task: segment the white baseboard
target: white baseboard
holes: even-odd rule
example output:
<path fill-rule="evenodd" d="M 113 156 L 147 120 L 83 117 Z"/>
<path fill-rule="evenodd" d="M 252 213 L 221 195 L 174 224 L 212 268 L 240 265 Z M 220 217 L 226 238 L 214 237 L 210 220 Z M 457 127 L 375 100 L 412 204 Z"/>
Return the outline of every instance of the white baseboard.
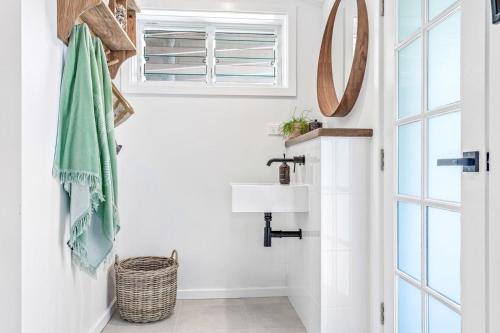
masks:
<path fill-rule="evenodd" d="M 113 301 L 103 314 L 98 320 L 91 330 L 90 329 L 89 333 L 101 333 L 104 328 L 110 320 L 115 310 L 115 301 Z"/>
<path fill-rule="evenodd" d="M 178 290 L 177 295 L 178 299 L 203 299 L 226 298 L 242 298 L 265 297 L 271 297 L 288 296 L 288 287 L 269 287 L 267 288 L 248 288 L 226 289 L 192 289 Z"/>

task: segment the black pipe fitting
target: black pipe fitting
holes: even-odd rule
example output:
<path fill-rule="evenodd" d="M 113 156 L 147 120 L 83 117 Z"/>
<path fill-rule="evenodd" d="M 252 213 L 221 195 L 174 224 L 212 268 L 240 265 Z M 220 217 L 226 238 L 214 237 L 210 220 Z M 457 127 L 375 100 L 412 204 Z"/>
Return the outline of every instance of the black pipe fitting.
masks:
<path fill-rule="evenodd" d="M 302 230 L 300 229 L 297 231 L 273 231 L 271 227 L 272 215 L 272 213 L 265 213 L 264 218 L 266 225 L 264 229 L 264 247 L 271 247 L 272 243 L 272 238 L 297 238 L 302 239 Z"/>

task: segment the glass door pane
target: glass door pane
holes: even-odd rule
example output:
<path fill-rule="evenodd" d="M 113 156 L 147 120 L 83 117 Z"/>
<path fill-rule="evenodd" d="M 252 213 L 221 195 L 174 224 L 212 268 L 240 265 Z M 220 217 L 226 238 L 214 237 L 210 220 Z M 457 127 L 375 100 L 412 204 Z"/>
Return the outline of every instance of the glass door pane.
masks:
<path fill-rule="evenodd" d="M 461 329 L 461 207 L 461 167 L 438 167 L 438 159 L 461 158 L 460 52 L 461 24 L 460 1 L 436 0 L 427 0 L 424 6 L 420 1 L 399 0 L 398 21 L 398 44 L 395 48 L 397 63 L 397 109 L 394 116 L 394 128 L 397 140 L 397 183 L 395 187 L 396 235 L 395 275 L 397 300 L 396 319 L 398 333 L 459 333 Z"/>
<path fill-rule="evenodd" d="M 462 171 L 460 166 L 442 167 L 437 166 L 438 159 L 449 158 L 455 158 L 461 155 L 461 119 L 460 112 L 454 112 L 430 118 L 428 121 L 428 175 L 427 185 L 429 198 L 446 201 L 460 202 L 461 198 L 461 175 Z"/>
<path fill-rule="evenodd" d="M 421 152 L 422 148 L 421 143 L 421 125 L 420 121 L 400 126 L 398 130 L 398 173 L 399 171 L 398 183 L 399 193 L 404 195 L 420 197 L 421 193 Z"/>
<path fill-rule="evenodd" d="M 432 110 L 460 101 L 460 38 L 461 34 L 460 27 L 461 16 L 459 11 L 458 11 L 438 24 L 429 31 L 428 44 L 428 109 Z"/>
<path fill-rule="evenodd" d="M 403 279 L 399 279 L 398 284 L 398 292 L 399 296 L 397 314 L 398 312 L 398 333 L 421 333 L 422 327 L 422 319 L 421 292 Z"/>
<path fill-rule="evenodd" d="M 455 0 L 430 0 L 429 3 L 429 17 L 430 19 L 434 18 L 438 15 L 444 10 L 457 1 Z"/>
<path fill-rule="evenodd" d="M 427 213 L 427 248 L 428 286 L 456 303 L 460 303 L 460 249 L 461 237 L 460 214 L 457 212 L 434 208 L 428 208 Z"/>
<path fill-rule="evenodd" d="M 422 60 L 422 52 L 421 39 L 419 38 L 400 50 L 398 60 L 398 112 L 399 118 L 402 118 L 415 115 L 421 112 L 422 108 L 422 72 L 421 68 Z"/>
<path fill-rule="evenodd" d="M 421 274 L 421 210 L 420 205 L 406 202 L 398 202 L 397 222 L 397 250 L 398 260 L 397 262 L 399 270 L 409 275 L 416 280 L 420 280 Z"/>
<path fill-rule="evenodd" d="M 417 30 L 421 25 L 422 21 L 421 16 L 421 11 L 422 5 L 421 0 L 399 0 L 398 6 L 399 8 L 399 41 L 402 41 Z"/>
<path fill-rule="evenodd" d="M 428 333 L 461 333 L 461 319 L 459 314 L 443 304 L 432 297 L 429 297 L 428 310 L 429 311 L 428 316 Z"/>

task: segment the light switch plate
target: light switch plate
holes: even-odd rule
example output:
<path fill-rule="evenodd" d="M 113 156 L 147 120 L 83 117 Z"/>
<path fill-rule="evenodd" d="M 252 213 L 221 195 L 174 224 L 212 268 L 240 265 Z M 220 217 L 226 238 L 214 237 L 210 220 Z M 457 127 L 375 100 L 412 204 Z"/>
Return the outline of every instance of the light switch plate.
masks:
<path fill-rule="evenodd" d="M 269 136 L 281 136 L 280 127 L 281 129 L 281 124 L 277 123 L 272 123 L 274 124 L 268 124 L 268 127 L 267 132 Z"/>

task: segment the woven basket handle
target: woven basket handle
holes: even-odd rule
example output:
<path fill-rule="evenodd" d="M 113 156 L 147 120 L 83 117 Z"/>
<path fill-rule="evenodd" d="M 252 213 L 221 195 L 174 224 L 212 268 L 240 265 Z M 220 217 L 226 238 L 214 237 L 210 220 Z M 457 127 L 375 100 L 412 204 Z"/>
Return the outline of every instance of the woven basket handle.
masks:
<path fill-rule="evenodd" d="M 178 264 L 178 254 L 176 250 L 174 249 L 172 252 L 171 256 L 169 257 L 172 259 Z"/>

